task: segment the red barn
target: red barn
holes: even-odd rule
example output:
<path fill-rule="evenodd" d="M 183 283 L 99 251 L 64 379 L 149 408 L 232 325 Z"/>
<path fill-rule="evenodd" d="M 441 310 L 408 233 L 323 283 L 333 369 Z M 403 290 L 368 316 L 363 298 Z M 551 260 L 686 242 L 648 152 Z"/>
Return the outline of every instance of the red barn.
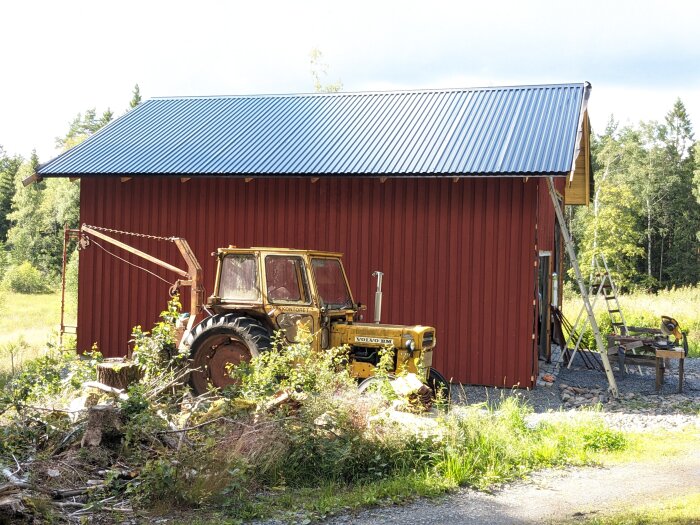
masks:
<path fill-rule="evenodd" d="M 374 288 L 372 270 L 384 271 L 383 322 L 432 325 L 437 328 L 436 368 L 455 381 L 474 384 L 532 387 L 537 376 L 538 356 L 547 354 L 549 340 L 548 304 L 552 303 L 552 275 L 561 269 L 561 248 L 545 177 L 552 177 L 569 205 L 587 203 L 590 177 L 587 105 L 589 84 L 556 85 L 362 93 L 173 98 L 150 99 L 108 125 L 88 140 L 40 167 L 38 176 L 80 178 L 82 223 L 159 236 L 178 236 L 187 239 L 204 267 L 204 283 L 213 283 L 214 261 L 210 253 L 220 246 L 274 246 L 342 252 L 355 300 L 372 305 Z M 116 255 L 171 282 L 175 276 L 119 250 L 106 247 L 112 254 L 94 248 L 81 253 L 79 275 L 78 347 L 83 350 L 96 343 L 106 356 L 125 355 L 133 325 L 151 326 L 167 299 L 168 284 L 111 255 Z M 145 237 L 130 237 L 129 244 L 178 265 L 179 254 L 173 244 Z"/>

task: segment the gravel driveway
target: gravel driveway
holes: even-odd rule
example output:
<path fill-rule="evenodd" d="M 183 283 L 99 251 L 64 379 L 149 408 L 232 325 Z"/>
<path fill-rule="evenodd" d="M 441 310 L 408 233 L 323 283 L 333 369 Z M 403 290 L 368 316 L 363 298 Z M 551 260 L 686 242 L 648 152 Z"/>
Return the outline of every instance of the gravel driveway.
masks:
<path fill-rule="evenodd" d="M 649 501 L 655 498 L 679 496 L 700 488 L 700 450 L 694 450 L 688 455 L 663 458 L 657 461 L 619 465 L 608 468 L 584 468 L 542 471 L 534 474 L 527 480 L 506 485 L 492 494 L 465 489 L 435 501 L 422 499 L 407 505 L 376 508 L 333 517 L 323 522 L 329 525 L 368 524 L 403 524 L 430 525 L 435 524 L 510 525 L 555 523 L 631 504 L 635 501 Z M 607 390 L 607 381 L 604 373 L 582 368 L 560 369 L 555 383 L 532 390 L 510 390 L 473 386 L 453 386 L 453 396 L 460 404 L 497 403 L 505 396 L 519 396 L 533 408 L 532 421 L 575 416 L 580 408 L 568 408 L 561 395 L 572 387 L 583 392 L 602 392 L 602 403 L 596 403 L 610 426 L 630 431 L 650 431 L 664 429 L 700 432 L 700 359 L 686 359 L 684 393 L 677 394 L 677 371 L 674 366 L 667 373 L 667 381 L 660 393 L 656 392 L 653 370 L 640 374 L 636 369 L 625 375 L 615 372 L 621 399 L 614 400 L 604 394 Z"/>
<path fill-rule="evenodd" d="M 548 470 L 533 474 L 528 480 L 510 484 L 492 494 L 465 489 L 436 501 L 420 500 L 407 505 L 378 508 L 332 518 L 323 522 L 329 525 L 369 524 L 462 525 L 522 525 L 555 523 L 580 517 L 591 517 L 602 511 L 608 511 L 641 501 L 648 502 L 655 498 L 681 496 L 700 487 L 700 450 L 695 450 L 686 456 L 661 459 L 653 462 L 618 465 L 610 468 L 582 468 L 566 470 Z"/>

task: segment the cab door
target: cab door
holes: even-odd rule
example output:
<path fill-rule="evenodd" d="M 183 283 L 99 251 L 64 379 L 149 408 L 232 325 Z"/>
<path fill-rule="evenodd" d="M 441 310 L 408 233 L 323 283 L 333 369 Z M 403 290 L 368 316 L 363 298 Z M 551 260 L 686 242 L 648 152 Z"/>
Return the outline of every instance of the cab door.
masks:
<path fill-rule="evenodd" d="M 263 253 L 263 268 L 265 283 L 265 298 L 268 314 L 276 327 L 283 332 L 288 343 L 301 342 L 307 333 L 313 337 L 313 348 L 318 351 L 319 309 L 313 304 L 308 279 L 308 272 L 307 263 L 301 255 L 293 254 Z"/>

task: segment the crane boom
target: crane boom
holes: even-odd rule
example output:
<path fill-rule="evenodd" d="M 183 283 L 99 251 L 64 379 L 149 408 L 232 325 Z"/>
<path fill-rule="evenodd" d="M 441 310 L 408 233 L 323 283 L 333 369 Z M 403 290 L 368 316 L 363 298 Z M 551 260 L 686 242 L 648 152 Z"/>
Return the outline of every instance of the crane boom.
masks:
<path fill-rule="evenodd" d="M 195 318 L 202 310 L 204 298 L 204 290 L 202 284 L 202 269 L 194 253 L 186 240 L 182 238 L 171 238 L 188 266 L 186 271 L 179 268 L 116 239 L 90 226 L 83 224 L 80 229 L 82 240 L 85 234 L 98 238 L 170 271 L 184 278 L 176 280 L 170 290 L 172 295 L 176 294 L 180 286 L 187 286 L 191 287 L 190 304 L 190 317 L 189 326 Z M 89 245 L 89 236 L 85 244 L 81 239 L 81 243 L 85 246 Z"/>

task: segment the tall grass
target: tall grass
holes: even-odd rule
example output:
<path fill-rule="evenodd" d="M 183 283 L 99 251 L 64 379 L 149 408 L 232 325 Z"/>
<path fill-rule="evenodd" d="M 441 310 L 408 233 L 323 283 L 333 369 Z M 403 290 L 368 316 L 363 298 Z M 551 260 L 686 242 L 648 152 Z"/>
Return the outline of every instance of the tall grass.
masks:
<path fill-rule="evenodd" d="M 13 368 L 17 371 L 26 363 L 40 356 L 48 341 L 57 337 L 60 321 L 60 293 L 56 292 L 48 294 L 19 294 L 0 287 L 0 386 L 4 385 L 11 374 Z M 66 317 L 66 321 L 69 325 L 75 318 L 73 312 L 72 317 Z"/>
<path fill-rule="evenodd" d="M 682 330 L 688 332 L 689 355 L 693 357 L 700 357 L 700 286 L 662 290 L 655 294 L 638 292 L 619 296 L 621 309 L 627 325 L 654 328 L 659 328 L 662 314 L 675 318 L 679 323 Z M 582 306 L 580 296 L 572 295 L 565 298 L 563 307 L 564 315 L 573 323 Z M 594 310 L 602 331 L 606 333 L 611 333 L 612 329 L 604 301 L 601 297 L 597 302 Z M 585 337 L 586 342 L 592 345 L 593 337 L 589 327 Z"/>

